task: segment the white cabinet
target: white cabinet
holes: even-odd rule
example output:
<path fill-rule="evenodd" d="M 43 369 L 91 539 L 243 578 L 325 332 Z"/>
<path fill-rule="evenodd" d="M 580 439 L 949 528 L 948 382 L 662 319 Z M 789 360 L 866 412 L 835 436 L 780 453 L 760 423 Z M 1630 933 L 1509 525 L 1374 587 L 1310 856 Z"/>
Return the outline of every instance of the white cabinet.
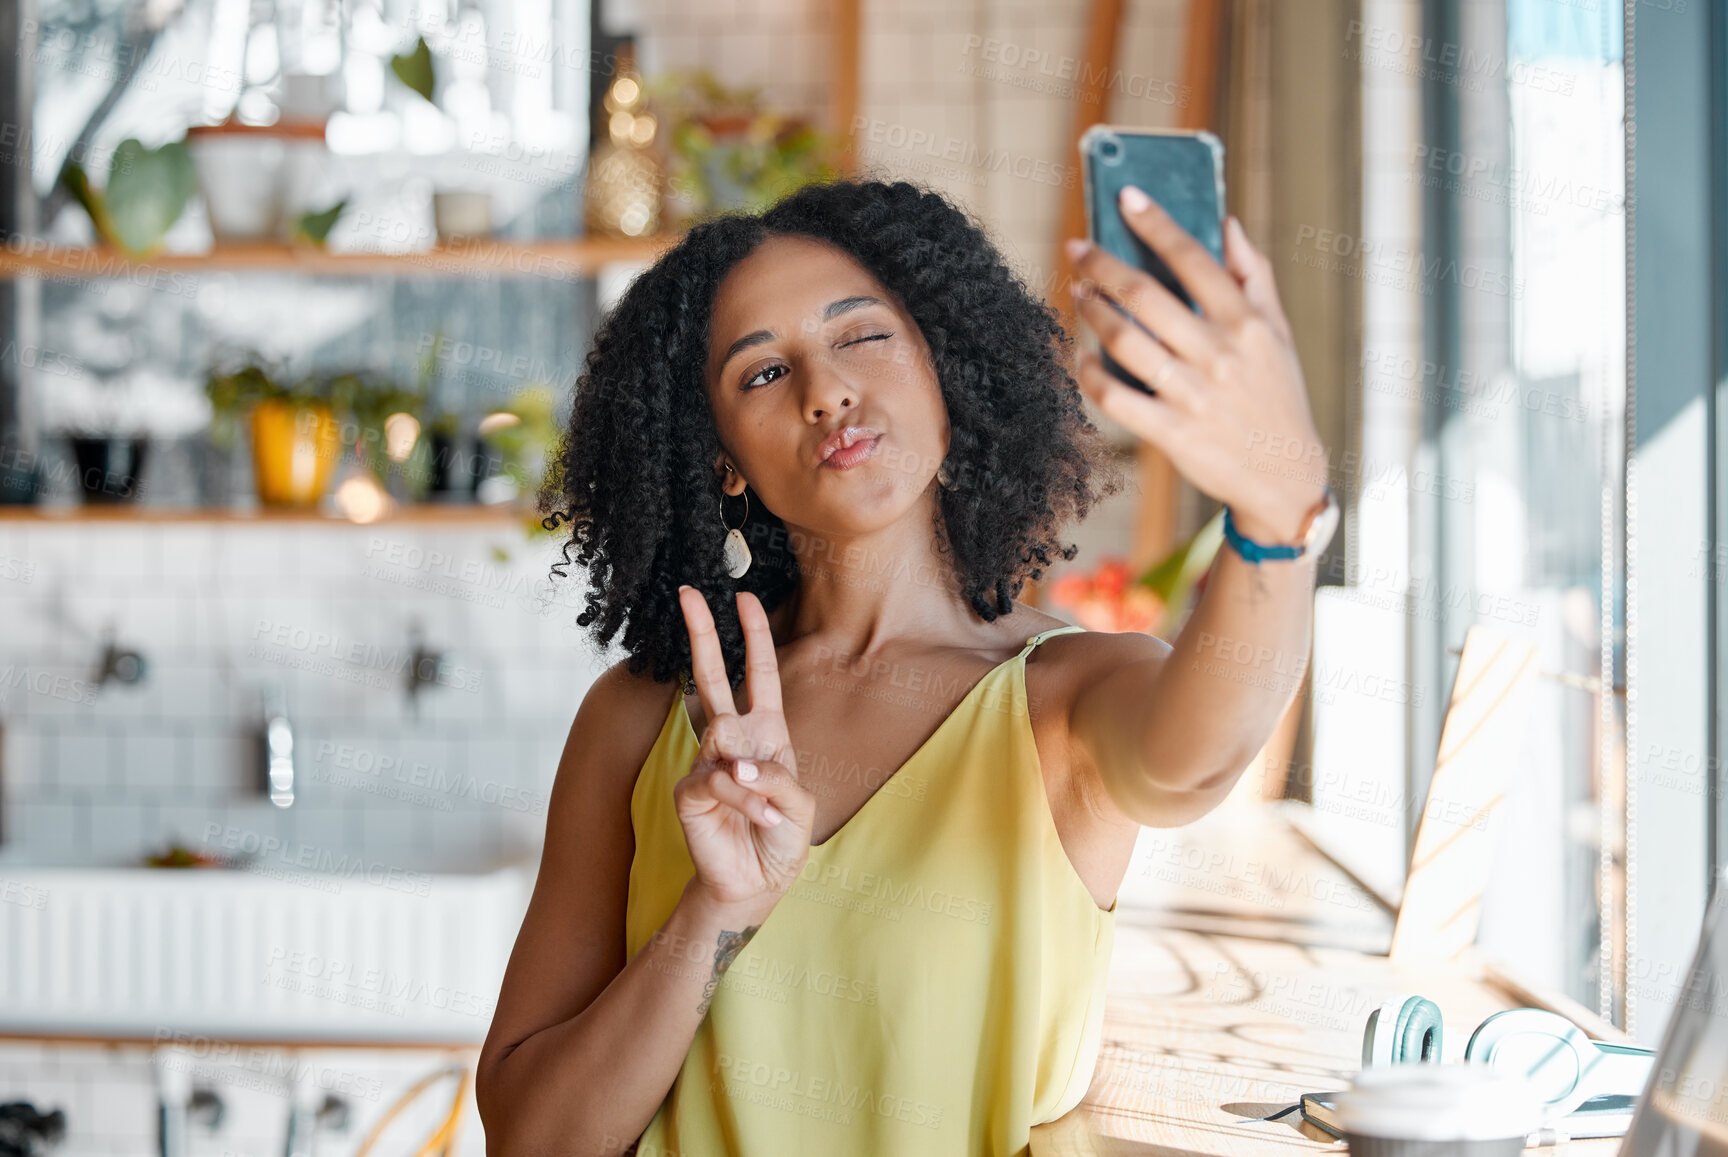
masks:
<path fill-rule="evenodd" d="M 186 1131 L 186 1157 L 284 1157 L 291 1108 L 297 1101 L 314 1111 L 327 1107 L 303 1157 L 353 1157 L 375 1125 L 408 1096 L 370 1150 L 371 1157 L 412 1157 L 456 1110 L 454 1144 L 449 1157 L 485 1157 L 484 1140 L 469 1083 L 459 1099 L 460 1078 L 449 1074 L 408 1095 L 425 1077 L 459 1064 L 471 1069 L 478 1050 L 313 1048 L 293 1049 L 206 1040 L 164 1050 L 143 1044 L 39 1043 L 0 1040 L 0 1101 L 25 1100 L 44 1112 L 59 1108 L 66 1116 L 66 1134 L 53 1157 L 153 1157 L 158 1151 L 158 1091 L 165 1065 L 209 1107 L 220 1106 L 220 1114 L 195 1113 Z"/>

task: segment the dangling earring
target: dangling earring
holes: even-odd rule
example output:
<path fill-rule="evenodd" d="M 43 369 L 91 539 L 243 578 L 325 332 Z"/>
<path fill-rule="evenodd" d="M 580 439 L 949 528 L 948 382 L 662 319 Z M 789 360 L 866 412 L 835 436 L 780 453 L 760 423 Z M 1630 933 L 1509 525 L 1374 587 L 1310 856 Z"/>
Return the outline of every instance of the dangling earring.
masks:
<path fill-rule="evenodd" d="M 936 475 L 938 483 L 945 489 L 954 490 L 954 484 L 953 479 L 947 468 L 946 460 L 939 465 Z"/>
<path fill-rule="evenodd" d="M 743 495 L 746 504 L 744 517 L 738 527 L 729 528 L 723 543 L 722 560 L 730 577 L 736 579 L 742 577 L 752 565 L 752 555 L 740 528 L 748 521 L 748 495 L 747 490 Z M 721 524 L 725 527 L 724 504 L 725 494 L 723 490 L 721 498 Z M 727 470 L 728 474 L 732 473 L 732 467 L 728 465 Z"/>

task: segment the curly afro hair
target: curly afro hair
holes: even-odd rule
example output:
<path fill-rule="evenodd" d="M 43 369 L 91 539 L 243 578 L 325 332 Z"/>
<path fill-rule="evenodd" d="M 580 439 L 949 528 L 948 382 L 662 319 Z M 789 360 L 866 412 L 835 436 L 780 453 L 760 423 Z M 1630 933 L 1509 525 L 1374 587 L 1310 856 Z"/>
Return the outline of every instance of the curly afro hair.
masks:
<path fill-rule="evenodd" d="M 755 560 L 742 579 L 732 579 L 722 565 L 721 483 L 711 466 L 722 452 L 705 385 L 711 309 L 725 274 L 771 235 L 796 235 L 824 241 L 846 252 L 900 300 L 927 342 L 950 421 L 949 488 L 937 487 L 936 549 L 950 559 L 957 593 L 986 622 L 1012 612 L 1012 599 L 1055 558 L 1072 559 L 1077 549 L 1057 540 L 1064 526 L 1122 487 L 1120 467 L 1085 409 L 1068 367 L 1072 343 L 1054 312 L 1014 274 L 978 225 L 944 197 L 906 182 L 842 181 L 804 187 L 759 215 L 725 215 L 700 224 L 632 283 L 599 329 L 574 391 L 570 420 L 554 453 L 539 505 L 547 530 L 570 527 L 555 574 L 564 579 L 572 562 L 589 572 L 586 608 L 576 619 L 606 648 L 622 628 L 630 672 L 660 681 L 687 680 L 692 656 L 676 590 L 686 582 L 702 590 L 713 613 L 733 688 L 743 679 L 745 649 L 733 592 L 748 589 L 771 611 L 796 589 L 800 570 L 784 525 L 759 499 L 750 502 L 743 530 Z"/>

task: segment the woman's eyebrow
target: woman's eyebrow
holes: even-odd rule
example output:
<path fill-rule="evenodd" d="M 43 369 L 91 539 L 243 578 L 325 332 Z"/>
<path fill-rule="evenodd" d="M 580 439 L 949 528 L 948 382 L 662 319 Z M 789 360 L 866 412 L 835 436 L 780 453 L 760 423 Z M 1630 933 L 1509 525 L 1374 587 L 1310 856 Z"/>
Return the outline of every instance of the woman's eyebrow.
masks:
<path fill-rule="evenodd" d="M 773 340 L 775 335 L 770 330 L 762 329 L 746 335 L 733 342 L 724 353 L 716 372 L 724 371 L 726 365 L 736 354 L 751 347 Z"/>
<path fill-rule="evenodd" d="M 858 295 L 837 300 L 829 304 L 823 312 L 823 321 L 830 320 L 846 312 L 872 305 L 883 305 L 887 304 L 877 297 L 866 295 Z"/>
<path fill-rule="evenodd" d="M 847 312 L 873 305 L 887 305 L 882 299 L 868 295 L 855 295 L 832 302 L 823 309 L 823 320 L 827 321 Z M 719 371 L 723 371 L 727 363 L 739 352 L 772 340 L 775 336 L 771 331 L 764 329 L 746 335 L 733 342 L 724 353 L 719 364 Z"/>

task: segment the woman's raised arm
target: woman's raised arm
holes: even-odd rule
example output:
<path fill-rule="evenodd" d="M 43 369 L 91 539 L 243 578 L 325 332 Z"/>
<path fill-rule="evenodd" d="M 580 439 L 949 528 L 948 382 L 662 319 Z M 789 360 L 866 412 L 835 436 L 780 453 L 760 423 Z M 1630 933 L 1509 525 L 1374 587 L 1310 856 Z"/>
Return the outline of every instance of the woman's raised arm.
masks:
<path fill-rule="evenodd" d="M 1239 533 L 1261 544 L 1295 545 L 1327 490 L 1328 460 L 1314 425 L 1291 331 L 1279 301 L 1269 261 L 1253 249 L 1235 218 L 1227 223 L 1223 267 L 1150 198 L 1127 189 L 1121 207 L 1128 223 L 1168 264 L 1201 308 L 1197 314 L 1151 277 L 1091 245 L 1078 244 L 1076 307 L 1114 360 L 1158 391 L 1152 396 L 1119 382 L 1094 355 L 1083 353 L 1077 376 L 1082 389 L 1109 415 L 1164 452 L 1192 484 L 1228 505 Z M 1076 693 L 1070 728 L 1112 799 L 1123 812 L 1146 826 L 1179 826 L 1203 814 L 1221 801 L 1273 731 L 1299 687 L 1307 665 L 1317 553 L 1253 564 L 1227 545 L 1221 548 L 1197 608 L 1170 648 L 1150 639 L 1143 658 L 1104 669 Z M 1133 315 L 1127 319 L 1108 302 L 1114 301 Z"/>

